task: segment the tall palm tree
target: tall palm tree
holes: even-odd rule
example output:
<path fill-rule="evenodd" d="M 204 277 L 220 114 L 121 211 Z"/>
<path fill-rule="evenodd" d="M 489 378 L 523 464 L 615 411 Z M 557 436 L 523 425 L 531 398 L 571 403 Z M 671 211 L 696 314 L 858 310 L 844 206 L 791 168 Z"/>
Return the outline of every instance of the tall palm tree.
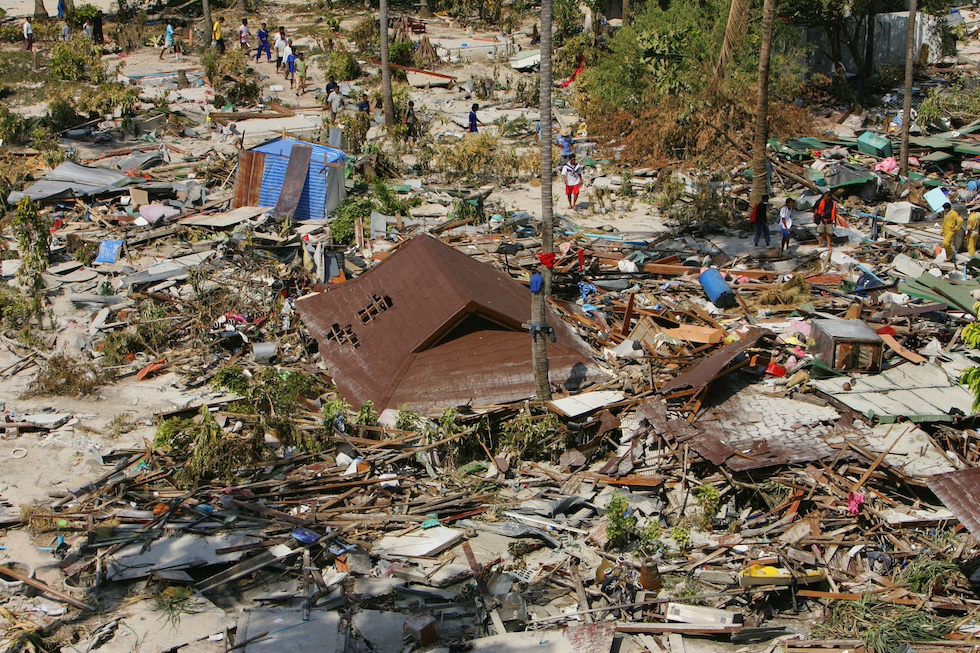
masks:
<path fill-rule="evenodd" d="M 390 136 L 395 122 L 392 94 L 391 71 L 389 57 L 388 18 L 388 0 L 380 0 L 380 40 L 382 76 L 383 104 L 386 128 Z"/>
<path fill-rule="evenodd" d="M 768 96 L 769 68 L 773 36 L 773 30 L 776 4 L 776 0 L 765 0 L 763 8 L 762 37 L 760 52 L 756 121 L 753 147 L 752 166 L 753 175 L 750 202 L 754 206 L 767 192 L 767 162 L 766 151 L 768 136 Z"/>
<path fill-rule="evenodd" d="M 552 119 L 552 0 L 541 0 L 540 81 L 540 103 L 541 137 L 540 142 L 541 186 L 541 236 L 543 253 L 553 253 L 553 206 Z M 543 401 L 551 399 L 547 350 L 547 336 L 541 333 L 532 336 L 532 357 L 537 399 Z M 542 266 L 541 271 L 544 281 L 542 291 L 532 295 L 531 320 L 532 325 L 545 325 L 547 320 L 547 298 L 551 291 L 552 269 Z"/>
<path fill-rule="evenodd" d="M 35 7 L 33 17 L 36 19 L 41 20 L 48 19 L 49 15 L 44 5 L 43 0 L 35 0 Z"/>
<path fill-rule="evenodd" d="M 210 0 L 203 0 L 202 13 L 203 20 L 205 24 L 205 41 L 204 46 L 207 47 L 210 43 L 213 24 L 210 7 Z"/>
<path fill-rule="evenodd" d="M 247 9 L 246 0 L 237 0 L 237 13 L 239 14 L 239 18 L 245 17 L 247 13 Z"/>
<path fill-rule="evenodd" d="M 712 84 L 717 83 L 724 76 L 727 65 L 736 49 L 745 37 L 745 25 L 751 4 L 750 0 L 732 0 L 725 32 Z"/>
<path fill-rule="evenodd" d="M 915 25 L 917 6 L 917 0 L 910 0 L 909 13 L 907 25 L 904 98 L 903 107 L 903 113 L 902 134 L 900 154 L 900 176 L 908 176 L 909 154 L 909 134 L 911 119 L 911 110 L 914 64 Z"/>

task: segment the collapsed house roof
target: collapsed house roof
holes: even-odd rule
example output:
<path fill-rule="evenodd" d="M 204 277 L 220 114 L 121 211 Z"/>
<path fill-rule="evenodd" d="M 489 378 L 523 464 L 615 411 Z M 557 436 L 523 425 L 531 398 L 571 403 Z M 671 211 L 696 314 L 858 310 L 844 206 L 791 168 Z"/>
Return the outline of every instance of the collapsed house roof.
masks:
<path fill-rule="evenodd" d="M 7 198 L 8 204 L 16 204 L 26 196 L 35 201 L 67 199 L 75 197 L 88 197 L 115 191 L 134 182 L 133 178 L 120 171 L 106 168 L 94 168 L 80 165 L 69 161 L 61 164 L 55 168 L 43 174 L 42 179 L 30 185 L 22 191 L 12 191 Z"/>
<path fill-rule="evenodd" d="M 530 317 L 531 296 L 526 288 L 501 272 L 483 264 L 428 235 L 419 235 L 404 245 L 380 265 L 356 279 L 296 302 L 301 315 L 319 344 L 321 356 L 330 366 L 336 385 L 349 402 L 359 404 L 371 400 L 379 409 L 404 405 L 418 412 L 429 412 L 451 405 L 491 405 L 524 399 L 534 394 L 534 379 L 530 359 L 530 338 L 521 325 Z M 555 330 L 557 344 L 548 344 L 551 382 L 574 388 L 599 374 L 586 346 L 570 326 L 552 313 L 549 323 Z"/>

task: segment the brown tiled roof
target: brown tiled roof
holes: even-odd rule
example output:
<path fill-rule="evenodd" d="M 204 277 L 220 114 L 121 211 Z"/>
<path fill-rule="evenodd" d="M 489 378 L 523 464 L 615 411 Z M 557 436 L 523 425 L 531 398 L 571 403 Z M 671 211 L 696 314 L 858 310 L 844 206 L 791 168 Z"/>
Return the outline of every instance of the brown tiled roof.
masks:
<path fill-rule="evenodd" d="M 534 394 L 529 335 L 520 325 L 529 320 L 531 297 L 529 290 L 506 275 L 427 235 L 418 235 L 381 263 L 360 277 L 297 302 L 298 309 L 315 339 L 341 393 L 354 405 L 371 399 L 377 407 L 458 405 L 471 402 L 483 405 L 525 398 Z M 549 346 L 552 383 L 563 383 L 583 366 L 590 380 L 598 373 L 587 347 L 568 325 L 552 312 L 548 323 L 555 328 L 558 344 Z M 456 326 L 477 315 L 476 326 L 459 330 L 460 337 L 443 342 Z"/>
<path fill-rule="evenodd" d="M 974 536 L 980 538 L 980 468 L 973 468 L 964 470 L 935 475 L 926 479 L 926 484 L 939 498 L 942 502 Z"/>

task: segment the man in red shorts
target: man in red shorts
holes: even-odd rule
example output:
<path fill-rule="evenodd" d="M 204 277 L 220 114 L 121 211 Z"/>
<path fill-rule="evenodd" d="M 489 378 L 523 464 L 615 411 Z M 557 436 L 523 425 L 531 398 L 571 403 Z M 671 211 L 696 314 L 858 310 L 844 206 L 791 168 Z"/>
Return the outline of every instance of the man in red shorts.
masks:
<path fill-rule="evenodd" d="M 577 162 L 575 153 L 573 151 L 567 163 L 561 168 L 560 173 L 564 178 L 565 184 L 565 190 L 569 203 L 569 207 L 574 210 L 580 193 L 580 188 L 583 166 Z"/>

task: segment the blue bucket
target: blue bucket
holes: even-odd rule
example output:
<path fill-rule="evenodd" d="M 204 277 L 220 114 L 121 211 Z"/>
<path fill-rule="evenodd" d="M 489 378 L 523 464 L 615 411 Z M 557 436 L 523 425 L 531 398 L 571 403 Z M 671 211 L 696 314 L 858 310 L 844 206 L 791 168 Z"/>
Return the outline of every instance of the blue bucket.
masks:
<path fill-rule="evenodd" d="M 712 268 L 705 271 L 699 276 L 699 282 L 703 287 L 708 298 L 716 307 L 724 309 L 733 307 L 737 305 L 736 297 L 728 284 L 721 274 L 717 269 Z"/>

